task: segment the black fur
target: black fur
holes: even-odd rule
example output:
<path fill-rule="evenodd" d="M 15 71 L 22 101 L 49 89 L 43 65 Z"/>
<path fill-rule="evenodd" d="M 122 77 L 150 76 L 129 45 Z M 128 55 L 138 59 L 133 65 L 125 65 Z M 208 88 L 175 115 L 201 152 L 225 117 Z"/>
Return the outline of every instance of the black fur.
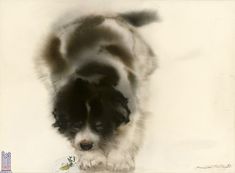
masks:
<path fill-rule="evenodd" d="M 115 68 L 109 65 L 104 64 L 96 62 L 90 62 L 83 66 L 78 70 L 75 72 L 79 75 L 85 77 L 90 77 L 96 75 L 101 75 L 102 79 L 99 82 L 103 84 L 114 86 L 116 86 L 119 80 L 119 76 L 118 73 Z"/>
<path fill-rule="evenodd" d="M 128 101 L 121 93 L 109 85 L 97 84 L 92 84 L 81 79 L 77 79 L 72 81 L 60 91 L 57 95 L 55 99 L 54 109 L 53 113 L 55 120 L 54 127 L 58 128 L 59 132 L 71 139 L 75 136 L 76 133 L 87 125 L 96 133 L 102 138 L 106 138 L 111 136 L 117 127 L 118 127 L 123 123 L 128 123 L 130 111 L 127 105 Z M 90 112 L 88 112 L 86 104 L 89 104 L 90 108 Z M 97 126 L 97 121 L 99 123 Z"/>

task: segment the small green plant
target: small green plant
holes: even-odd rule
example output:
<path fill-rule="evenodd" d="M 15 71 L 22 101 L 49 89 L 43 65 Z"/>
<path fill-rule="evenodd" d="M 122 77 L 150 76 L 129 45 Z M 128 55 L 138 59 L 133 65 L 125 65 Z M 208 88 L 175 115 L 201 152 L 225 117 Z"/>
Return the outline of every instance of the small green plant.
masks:
<path fill-rule="evenodd" d="M 62 163 L 61 168 L 60 166 L 60 170 L 63 170 L 64 171 L 69 169 L 75 165 L 75 156 L 70 156 L 67 158 L 68 162 L 66 163 Z"/>

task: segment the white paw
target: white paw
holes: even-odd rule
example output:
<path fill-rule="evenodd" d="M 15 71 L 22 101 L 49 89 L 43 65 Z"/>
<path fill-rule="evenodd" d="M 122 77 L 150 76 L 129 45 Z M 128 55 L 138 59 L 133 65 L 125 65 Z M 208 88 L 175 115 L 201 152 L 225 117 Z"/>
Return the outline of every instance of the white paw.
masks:
<path fill-rule="evenodd" d="M 106 158 L 105 157 L 101 152 L 92 151 L 88 151 L 86 152 L 82 152 L 78 154 L 78 161 L 77 163 L 80 169 L 83 170 L 92 169 L 96 169 L 96 168 L 98 169 L 103 166 L 104 166 L 106 162 Z"/>
<path fill-rule="evenodd" d="M 133 171 L 135 167 L 135 162 L 133 157 L 129 154 L 124 152 L 112 151 L 111 151 L 108 156 L 107 161 L 107 166 L 108 170 L 113 171 L 126 172 Z"/>

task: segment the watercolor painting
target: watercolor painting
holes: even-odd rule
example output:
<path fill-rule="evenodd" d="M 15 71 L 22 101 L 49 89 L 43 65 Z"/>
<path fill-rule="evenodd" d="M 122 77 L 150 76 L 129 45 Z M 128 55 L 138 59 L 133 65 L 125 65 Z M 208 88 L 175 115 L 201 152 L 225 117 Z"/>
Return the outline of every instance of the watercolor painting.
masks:
<path fill-rule="evenodd" d="M 235 36 L 235 1 L 191 1 L 125 0 L 118 1 L 100 0 L 39 0 L 0 0 L 0 131 L 1 173 L 43 172 L 66 173 L 158 173 L 167 172 L 209 173 L 213 172 L 224 173 L 235 173 L 235 126 L 234 122 L 235 102 Z"/>

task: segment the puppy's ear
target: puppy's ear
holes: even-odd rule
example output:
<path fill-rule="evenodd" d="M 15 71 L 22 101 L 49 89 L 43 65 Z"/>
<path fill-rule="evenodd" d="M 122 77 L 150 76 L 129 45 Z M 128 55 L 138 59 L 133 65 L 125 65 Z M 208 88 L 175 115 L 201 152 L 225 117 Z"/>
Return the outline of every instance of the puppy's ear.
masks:
<path fill-rule="evenodd" d="M 126 124 L 130 121 L 129 117 L 131 112 L 130 111 L 127 104 L 128 103 L 127 99 L 122 99 L 121 101 L 116 104 L 115 103 L 115 108 L 117 112 L 116 117 L 117 124 L 119 125 L 123 123 Z"/>
<path fill-rule="evenodd" d="M 136 11 L 124 13 L 119 14 L 120 17 L 122 18 L 130 24 L 136 27 L 141 27 L 141 26 L 149 24 L 158 20 L 159 19 L 156 12 L 151 10 L 146 10 L 144 11 Z"/>
<path fill-rule="evenodd" d="M 68 117 L 62 112 L 57 109 L 54 109 L 52 113 L 55 119 L 55 122 L 51 125 L 56 128 L 57 128 L 60 133 L 64 133 L 68 127 Z"/>
<path fill-rule="evenodd" d="M 119 105 L 117 108 L 117 110 L 119 113 L 119 118 L 118 119 L 122 122 L 120 123 L 125 123 L 125 124 L 129 122 L 130 121 L 129 117 L 130 113 L 130 111 L 128 107 L 123 105 Z"/>

